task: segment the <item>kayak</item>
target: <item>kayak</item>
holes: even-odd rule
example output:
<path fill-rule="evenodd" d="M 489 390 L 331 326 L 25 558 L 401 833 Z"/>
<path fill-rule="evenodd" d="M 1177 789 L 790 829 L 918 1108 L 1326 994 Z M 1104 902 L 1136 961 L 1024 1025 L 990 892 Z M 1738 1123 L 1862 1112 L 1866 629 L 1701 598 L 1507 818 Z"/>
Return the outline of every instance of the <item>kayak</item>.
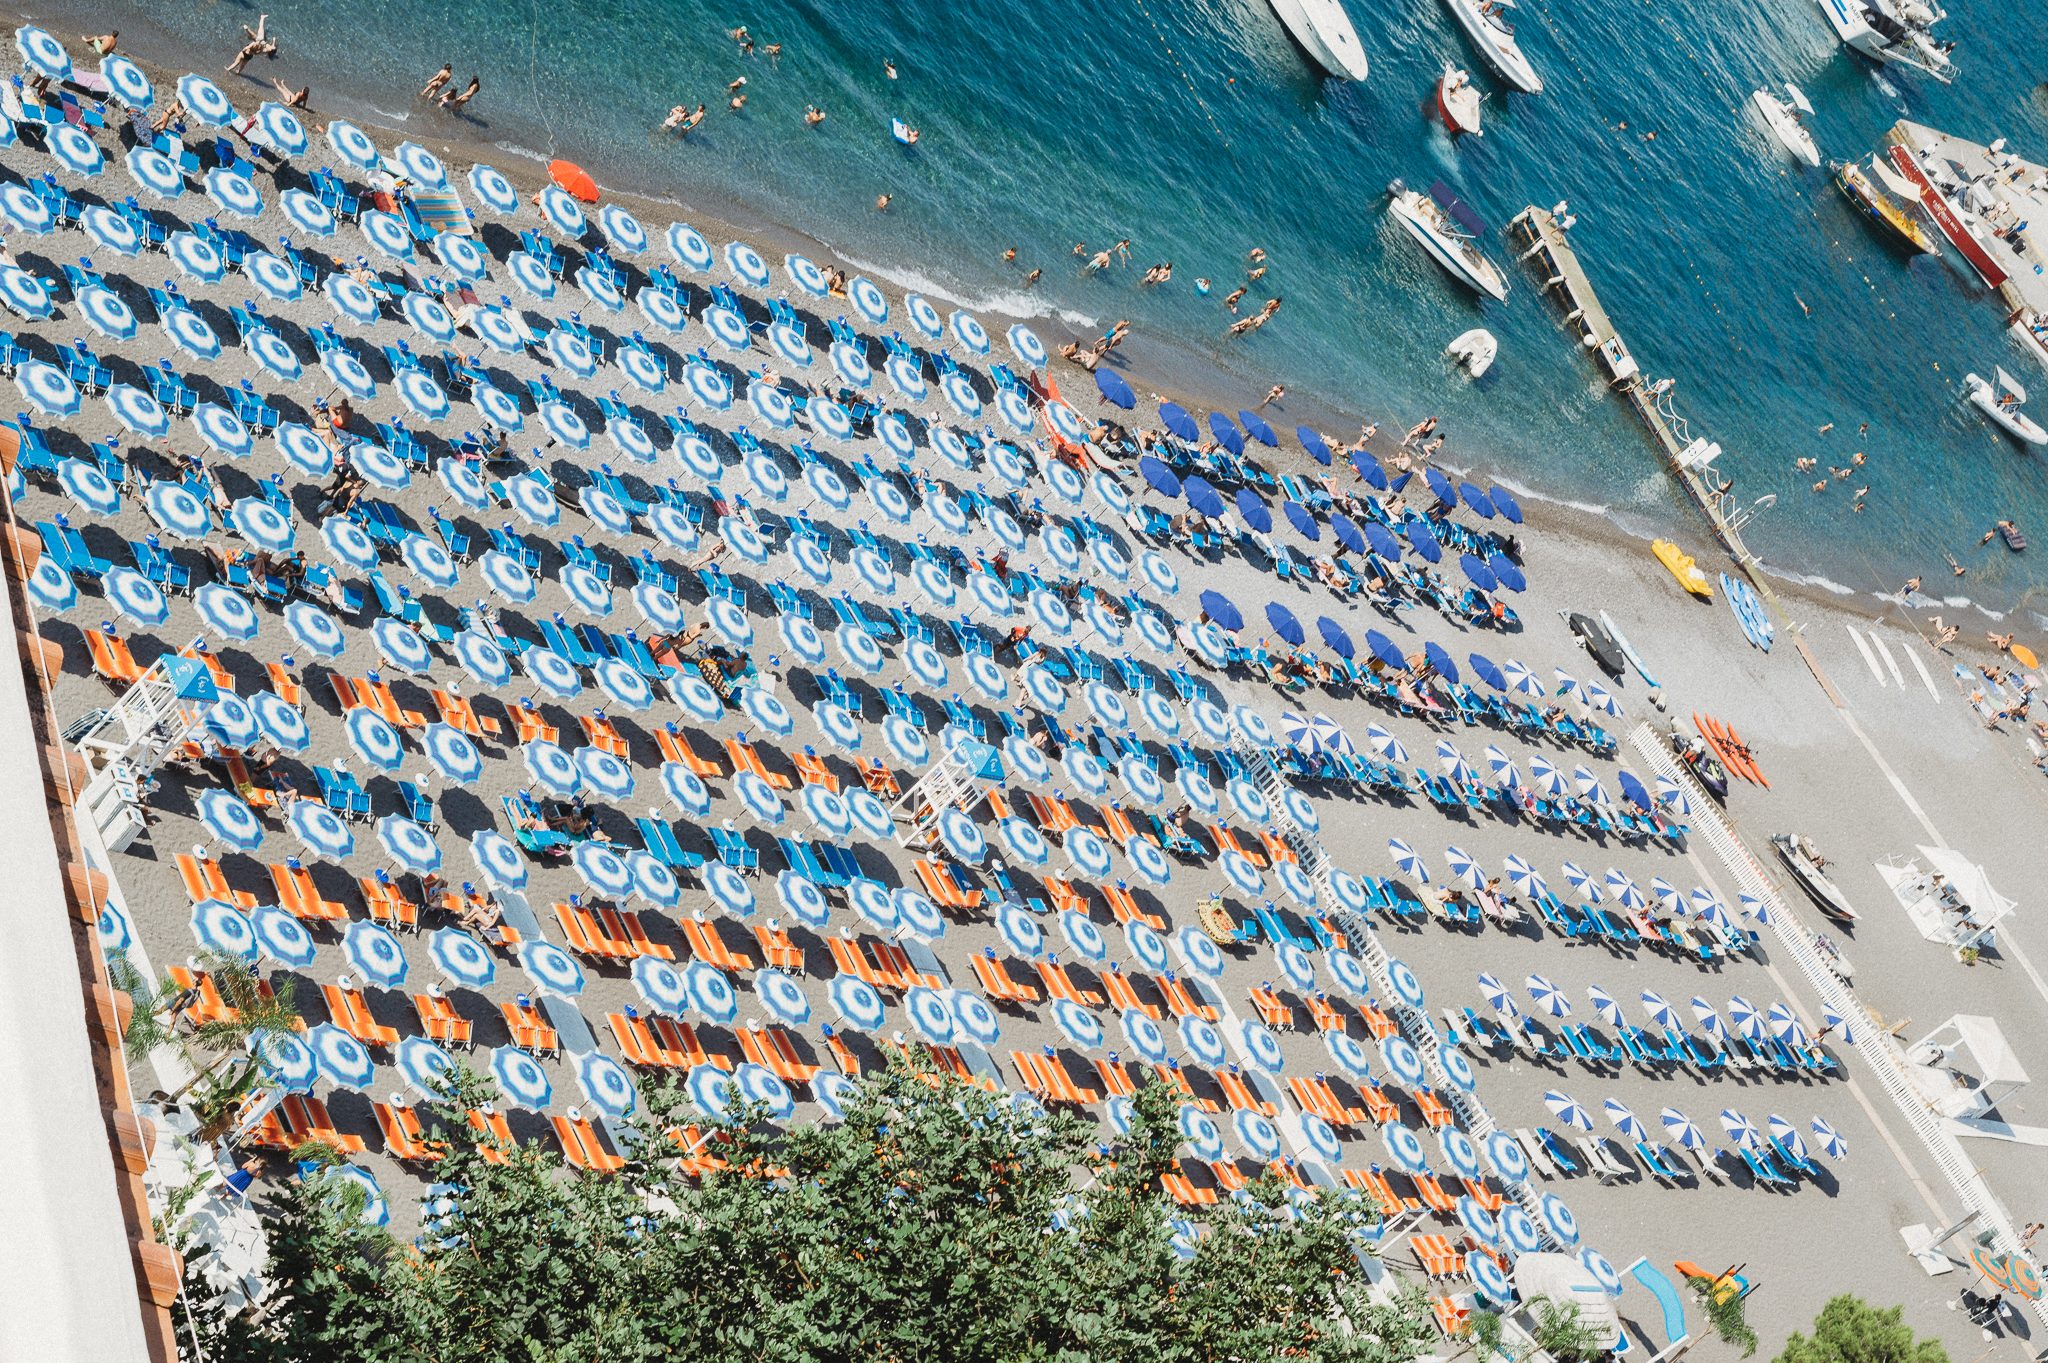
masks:
<path fill-rule="evenodd" d="M 1763 775 L 1749 747 L 1741 741 L 1732 729 L 1716 719 L 1694 712 L 1692 718 L 1696 729 L 1727 770 L 1752 783 L 1768 789 L 1771 784 Z"/>
<path fill-rule="evenodd" d="M 1670 541 L 1660 539 L 1653 542 L 1652 552 L 1686 591 L 1706 601 L 1711 601 L 1713 595 L 1711 583 L 1692 557 Z"/>
<path fill-rule="evenodd" d="M 1724 572 L 1719 575 L 1721 587 L 1745 635 L 1753 645 L 1766 652 L 1771 649 L 1775 638 L 1775 629 L 1754 590 L 1748 583 L 1732 578 Z"/>

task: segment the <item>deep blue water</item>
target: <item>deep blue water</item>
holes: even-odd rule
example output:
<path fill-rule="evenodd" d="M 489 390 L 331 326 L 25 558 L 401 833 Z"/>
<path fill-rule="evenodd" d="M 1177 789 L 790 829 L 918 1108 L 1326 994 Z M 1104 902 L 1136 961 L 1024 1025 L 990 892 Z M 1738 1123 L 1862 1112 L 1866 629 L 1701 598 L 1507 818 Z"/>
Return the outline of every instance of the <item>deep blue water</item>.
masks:
<path fill-rule="evenodd" d="M 1263 0 L 1131 0 L 1023 4 L 978 0 L 623 0 L 545 4 L 500 0 L 277 0 L 272 17 L 287 59 L 254 71 L 313 81 L 317 107 L 366 103 L 424 138 L 461 135 L 580 160 L 603 180 L 806 231 L 880 270 L 995 310 L 1028 308 L 1099 321 L 1123 315 L 1240 375 L 1245 405 L 1275 379 L 1391 424 L 1438 412 L 1457 456 L 1549 494 L 1610 508 L 1624 523 L 1673 524 L 1678 500 L 1635 424 L 1573 347 L 1498 231 L 1524 204 L 1568 198 L 1581 218 L 1575 236 L 1608 307 L 1650 373 L 1674 375 L 1693 426 L 1721 441 L 1740 496 L 1781 495 L 1749 535 L 1767 560 L 1866 590 L 1941 571 L 1944 547 L 1973 568 L 1961 591 L 2006 605 L 2045 580 L 2021 558 L 1977 547 L 1977 535 L 2004 514 L 2048 540 L 2044 471 L 1959 403 L 1961 374 L 2000 362 L 2047 394 L 2048 382 L 2002 335 L 2002 312 L 1950 261 L 1910 260 L 1871 233 L 1819 171 L 1794 170 L 1746 111 L 1749 90 L 1795 79 L 1813 99 L 1824 154 L 1865 157 L 1900 115 L 2048 158 L 2048 119 L 2034 92 L 2048 43 L 2048 7 L 1952 0 L 1962 76 L 1951 88 L 1894 67 L 1881 75 L 1837 47 L 1813 0 L 1522 0 L 1518 32 L 1549 86 L 1543 96 L 1505 95 L 1436 0 L 1345 0 L 1374 65 L 1369 83 L 1343 86 L 1314 79 Z M 1383 219 L 1384 188 L 1391 178 L 1450 181 L 1496 229 L 1489 249 L 1515 280 L 1508 303 L 1480 308 Z M 1453 145 L 1424 109 L 1445 60 L 1468 67 L 1487 91 L 1485 137 Z M 122 4 L 223 56 L 251 12 L 234 4 Z M 1247 342 L 1225 342 L 1221 304 L 1254 244 L 1272 260 L 1248 301 L 1284 295 L 1281 317 Z M 413 102 L 410 94 L 444 58 L 485 81 L 466 126 Z M 1439 358 L 1448 338 L 1482 322 L 1502 339 L 1501 361 L 1476 389 Z M 1869 457 L 1856 479 L 1815 496 L 1791 463 L 1802 454 L 1843 465 L 1857 448 Z M 1132 237 L 1135 267 L 1082 277 L 1070 247 Z M 705 102 L 713 112 L 687 146 L 649 136 L 669 104 Z M 724 30 L 741 21 L 783 55 L 742 59 Z M 1011 244 L 1046 276 L 1030 296 L 999 252 Z M 1166 259 L 1176 267 L 1167 287 L 1139 289 L 1139 268 Z M 887 139 L 892 114 L 923 129 L 915 152 Z M 749 77 L 747 110 L 724 112 L 725 81 Z M 810 133 L 800 115 L 814 101 L 831 117 Z M 1852 513 L 1850 490 L 1867 482 L 1867 511 Z"/>

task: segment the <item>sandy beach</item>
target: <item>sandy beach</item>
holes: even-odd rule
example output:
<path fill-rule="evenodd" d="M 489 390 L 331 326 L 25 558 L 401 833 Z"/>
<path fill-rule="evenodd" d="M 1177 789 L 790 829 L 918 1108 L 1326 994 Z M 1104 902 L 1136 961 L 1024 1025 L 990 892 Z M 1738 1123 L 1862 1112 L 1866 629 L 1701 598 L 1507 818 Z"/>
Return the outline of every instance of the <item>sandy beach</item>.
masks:
<path fill-rule="evenodd" d="M 1279 690 L 1244 669 L 1201 672 L 1224 704 L 1243 704 L 1276 721 L 1284 710 L 1323 711 L 1361 742 L 1367 727 L 1383 723 L 1432 772 L 1440 739 L 1480 766 L 1489 743 L 1569 769 L 1587 763 L 1611 787 L 1621 768 L 1648 776 L 1627 735 L 1638 723 L 1660 731 L 1695 712 L 1718 715 L 1741 730 L 1771 779 L 1769 789 L 1741 785 L 1731 794 L 1728 816 L 1752 850 L 1784 830 L 1814 836 L 1839 869 L 1839 881 L 1864 915 L 1851 931 L 1827 927 L 1855 966 L 1855 986 L 1884 1025 L 1910 1039 L 1954 1012 L 1982 1012 L 2005 1019 L 2007 1035 L 2034 1072 L 2048 1075 L 2048 988 L 2026 954 L 2034 933 L 2025 915 L 1972 968 L 1920 938 L 1879 880 L 1874 864 L 1920 843 L 1949 843 L 1986 866 L 1992 882 L 2019 896 L 2040 883 L 2044 787 L 2022 733 L 1987 729 L 1967 707 L 1950 674 L 1977 653 L 1937 653 L 1903 612 L 1788 584 L 1783 594 L 1833 696 L 1781 638 L 1773 652 L 1744 641 L 1725 602 L 1688 599 L 1639 539 L 1595 513 L 1532 499 L 1520 537 L 1529 592 L 1509 597 L 1522 626 L 1513 632 L 1453 620 L 1424 605 L 1378 608 L 1299 576 L 1283 582 L 1267 558 L 1241 546 L 1195 554 L 1162 543 L 1181 581 L 1176 598 L 1159 604 L 1183 621 L 1215 589 L 1242 606 L 1254 642 L 1268 601 L 1285 602 L 1304 622 L 1327 614 L 1359 638 L 1368 628 L 1387 632 L 1407 653 L 1441 643 L 1460 662 L 1517 657 L 1548 683 L 1556 668 L 1585 678 L 1596 668 L 1559 617 L 1562 611 L 1608 612 L 1658 683 L 1635 671 L 1609 682 L 1625 716 L 1602 719 L 1620 752 L 1600 754 L 1551 734 L 1402 713 L 1349 687 L 1303 695 Z M 1752 1186 L 1746 1174 L 1660 1187 L 1640 1171 L 1611 1182 L 1559 1177 L 1543 1182 L 1577 1212 L 1588 1242 L 1621 1267 L 1642 1255 L 1667 1270 L 1678 1259 L 1718 1268 L 1737 1265 L 1763 1285 L 1749 1308 L 1767 1351 L 1810 1320 L 1827 1296 L 1852 1290 L 1878 1303 L 1904 1302 L 1909 1323 L 1960 1355 L 1982 1347 L 1969 1323 L 1945 1308 L 1959 1277 L 1929 1278 L 1900 1248 L 1899 1227 L 1944 1224 L 1961 1210 L 1884 1094 L 1869 1087 L 1857 1047 L 1831 1043 L 1834 1077 L 1586 1064 L 1489 1051 L 1468 1041 L 1482 1100 L 1503 1128 L 1554 1126 L 1542 1096 L 1561 1089 L 1598 1116 L 1606 1099 L 1624 1103 L 1653 1127 L 1667 1106 L 1684 1110 L 1720 1146 L 1718 1113 L 1737 1108 L 1759 1123 L 1779 1112 L 1802 1131 L 1815 1116 L 1849 1142 L 1847 1159 L 1783 1193 Z M 1531 923 L 1510 931 L 1379 920 L 1388 948 L 1421 976 L 1433 1015 L 1467 1006 L 1489 1016 L 1476 976 L 1491 971 L 1533 1012 L 1523 980 L 1546 978 L 1572 999 L 1574 1023 L 1594 1021 L 1588 985 L 1621 999 L 1632 1024 L 1648 989 L 1679 1006 L 1699 995 L 1723 1009 L 1735 994 L 1759 1004 L 1784 1001 L 1816 1032 L 1818 1000 L 1772 948 L 1711 960 L 1565 938 Z M 1739 893 L 1724 863 L 1697 838 L 1679 845 L 1590 835 L 1504 815 L 1499 803 L 1447 813 L 1421 798 L 1304 781 L 1324 842 L 1342 867 L 1420 888 L 1391 864 L 1389 839 L 1419 851 L 1438 885 L 1453 845 L 1496 874 L 1509 854 L 1527 856 L 1563 895 L 1562 862 L 1603 877 L 1611 866 L 1643 885 L 1704 886 L 1732 907 Z M 116 868 L 142 955 L 160 969 L 191 955 L 190 906 L 171 861 L 206 840 L 192 800 L 214 777 L 165 773 L 155 824 Z M 755 732 L 775 771 L 808 746 L 849 786 L 860 785 L 810 713 L 828 665 L 812 668 L 779 645 L 767 587 L 795 580 L 779 553 L 762 566 L 726 556 L 795 721 L 794 734 L 777 740 Z M 705 827 L 675 821 L 689 850 L 712 854 L 707 827 L 730 816 L 761 855 L 760 910 L 747 923 L 714 917 L 726 947 L 754 951 L 751 927 L 770 917 L 789 927 L 803 958 L 799 982 L 815 1008 L 798 1033 L 805 1057 L 825 1063 L 818 1024 L 831 1019 L 824 984 L 834 966 L 824 934 L 790 924 L 775 908 L 772 831 L 749 822 L 727 780 Z M 627 563 L 645 541 L 614 535 L 570 507 L 601 462 L 646 498 L 678 465 L 672 454 L 642 469 L 601 445 L 583 453 L 544 440 L 534 416 L 512 445 L 565 491 L 563 527 L 599 546 L 617 565 L 618 609 L 607 628 L 641 625 L 626 602 Z M 301 666 L 317 758 L 345 751 L 343 718 L 325 674 L 360 676 L 384 667 L 400 705 L 433 714 L 429 689 L 462 678 L 445 651 L 418 677 L 400 677 L 380 661 L 368 625 L 377 603 L 347 623 L 348 648 L 331 662 Z M 1157 397 L 1197 409 L 1249 407 L 1282 373 L 1250 380 L 1200 367 L 1142 336 L 1123 347 L 1119 368 L 1138 392 L 1137 425 L 1148 425 Z M 288 421 L 308 421 L 327 378 L 311 366 L 313 329 L 335 320 L 323 298 L 260 309 L 308 364 L 308 379 L 286 389 L 233 348 L 206 367 L 179 360 L 209 400 L 250 377 Z M 634 795 L 600 814 L 608 835 L 638 847 L 632 819 L 662 805 L 655 729 L 677 719 L 702 755 L 755 726 L 731 714 L 718 726 L 684 720 L 666 699 L 642 715 L 611 714 L 640 778 Z M 463 843 L 479 829 L 507 826 L 500 802 L 529 785 L 515 746 L 484 742 L 485 776 L 471 786 L 433 784 L 439 837 L 456 880 L 469 873 Z M 836 263 L 820 242 L 774 227 L 736 227 L 678 187 L 678 203 L 628 194 L 606 195 L 638 215 L 651 232 L 686 219 L 717 244 L 745 239 L 777 267 L 788 250 Z M 108 517 L 88 517 L 47 481 L 33 483 L 14 513 L 24 525 L 67 513 L 100 555 L 126 563 L 130 541 L 156 531 L 136 490 Z M 546 173 L 507 159 L 459 123 L 397 131 L 313 99 L 322 113 L 359 121 L 383 148 L 403 135 L 438 153 L 458 173 L 491 161 L 530 197 Z M 112 613 L 90 592 L 73 611 L 42 620 L 44 636 L 63 644 L 67 671 L 55 699 L 67 721 L 106 704 L 113 693 L 95 677 L 81 631 Z M 1206 857 L 1176 860 L 1170 885 L 1138 892 L 1136 902 L 1174 930 L 1194 922 L 1196 904 L 1223 892 L 1242 920 L 1251 907 Z M 2019 1223 L 2034 1219 L 2039 1154 L 2026 1136 L 1973 1140 L 1968 1147 Z M 985 909 L 953 916 L 931 953 L 951 985 L 975 986 L 966 963 L 988 950 L 1010 957 L 1010 972 L 1034 979 Z M 566 1047 L 617 1052 L 605 1016 L 641 1001 L 625 970 L 585 961 L 587 1030 L 563 1026 Z M 375 495 L 431 537 L 430 512 L 448 512 L 479 553 L 510 512 L 469 514 L 423 471 L 406 492 Z M 594 430 L 604 425 L 593 399 L 624 385 L 618 374 L 577 382 L 534 351 L 487 361 L 506 393 L 551 376 Z M 1001 1009 L 1003 1037 L 980 1061 L 1008 1074 L 1010 1049 L 1057 1045 L 1079 1078 L 1095 1059 L 1064 1042 L 1041 1001 Z M 1341 413 L 1292 399 L 1265 415 L 1285 432 L 1298 422 L 1354 438 L 1363 421 L 1382 427 L 1374 448 L 1391 457 L 1403 429 L 1429 413 Z M 964 538 L 920 510 L 903 526 L 884 526 L 864 503 L 843 524 L 865 515 L 907 579 L 913 545 L 990 551 L 991 537 L 978 525 Z M 383 1091 L 334 1091 L 328 1103 L 342 1129 L 367 1136 L 363 1162 L 389 1190 L 416 1190 L 419 1176 L 383 1155 L 371 1104 Z M 1251 1016 L 1250 993 L 1280 977 L 1266 944 L 1236 944 L 1214 984 L 1203 984 L 1225 1017 Z M 498 1006 L 526 987 L 525 977 L 502 956 L 495 985 L 449 992 L 458 1011 L 475 1022 L 475 1057 L 508 1038 Z M 1295 1022 L 1279 1034 L 1289 1074 L 1337 1073 L 1327 1045 L 1307 1017 L 1310 992 L 1280 985 Z M 274 611 L 251 644 L 213 644 L 245 696 L 266 684 L 264 667 L 294 649 Z M 519 297 L 525 316 L 555 323 L 575 311 L 611 342 L 641 324 L 638 314 L 604 315 L 570 284 L 549 301 Z M 551 548 L 531 607 L 494 603 L 498 632 L 528 639 L 566 599 Z M 848 592 L 871 612 L 924 604 L 863 585 L 842 551 L 832 590 L 802 593 L 822 633 L 834 617 L 829 595 Z M 551 905 L 584 887 L 566 867 L 536 865 L 521 904 L 542 932 L 560 939 Z M 297 846 L 274 818 L 256 855 L 222 859 L 230 885 L 268 899 L 266 866 Z M 145 661 L 201 633 L 189 598 L 174 599 L 169 624 L 123 629 L 134 656 Z M 357 879 L 377 861 L 369 825 L 356 826 L 358 855 L 312 868 L 320 894 L 355 905 Z M 119 433 L 103 402 L 89 398 L 79 417 L 43 425 L 61 458 Z M 741 489 L 731 437 L 751 423 L 755 435 L 782 446 L 740 400 L 729 413 L 692 410 L 728 464 L 725 489 Z M 49 278 L 90 246 L 71 231 L 8 241 L 25 268 Z M 122 382 L 172 351 L 150 321 L 125 343 L 91 340 Z M 406 991 L 370 991 L 377 1020 L 411 1033 L 419 1029 L 409 992 L 433 976 L 421 939 L 408 939 L 414 974 Z M 461 587 L 441 594 L 385 563 L 391 581 L 406 581 L 438 623 L 452 624 L 484 594 L 472 565 Z M 368 354 L 380 393 L 361 406 L 375 420 L 408 417 L 374 348 L 401 334 L 389 320 L 352 338 Z M 250 286 L 239 274 L 208 286 L 180 278 L 197 309 L 226 338 L 230 308 L 244 305 Z M 93 253 L 120 293 L 148 318 L 142 285 L 161 285 L 170 265 Z M 264 440 L 248 461 L 213 461 L 231 499 L 273 473 L 296 477 Z M 318 955 L 298 994 L 310 1020 L 325 1017 L 317 988 L 346 969 L 335 934 L 317 931 Z M 917 885 L 913 854 L 890 844 L 858 844 L 865 874 L 890 885 Z M 68 302 L 53 322 L 15 326 L 16 339 L 41 356 L 87 333 Z M 705 890 L 691 886 L 676 914 L 645 914 L 651 935 L 682 958 L 689 954 L 673 919 L 709 909 Z M 861 756 L 881 753 L 879 691 L 903 675 L 899 642 L 878 684 L 858 683 L 871 733 Z M 1124 415 L 1099 402 L 1087 374 L 1055 361 L 1053 375 L 1085 418 Z M 493 220 L 479 210 L 480 240 L 499 260 L 535 215 Z M 316 482 L 290 488 L 303 546 L 319 557 Z M 597 693 L 539 707 L 574 746 Z M 651 432 L 685 395 L 680 383 L 658 398 L 628 390 L 626 401 Z M 919 471 L 957 495 L 987 481 L 920 452 Z M 1668 489 L 1673 514 L 1666 530 L 1711 567 L 1705 536 Z M 1321 477 L 1289 436 L 1277 452 L 1252 448 L 1273 472 Z M 1344 1168 L 1388 1162 L 1370 1126 L 1346 1134 Z M 1108 646 L 1157 680 L 1185 658 L 1148 654 L 1137 640 Z M 675 375 L 705 337 L 693 320 L 689 332 L 653 346 Z M 154 77 L 174 75 L 181 55 L 133 34 L 133 48 Z M 935 702 L 964 690 L 964 659 L 940 631 L 948 685 L 923 688 Z M 2041 1099 L 2025 1089 L 1999 1112 L 2023 1134 L 2030 1119 L 2048 1125 Z M 123 171 L 73 187 L 82 203 L 129 192 Z M 1130 959 L 1119 924 L 1098 896 L 1091 912 L 1119 961 Z M 1663 1344 L 1646 1295 L 1623 1298 L 1622 1313 Z M 380 814 L 396 808 L 390 779 L 357 765 Z M 510 1117 L 520 1139 L 551 1140 L 545 1115 L 519 1111 Z M 480 418 L 464 403 L 432 427 L 431 445 Z M 549 1060 L 557 1110 L 576 1100 L 568 1063 Z M 838 309 L 833 300 L 800 307 L 816 341 Z M 521 679 L 483 699 L 485 688 L 463 683 L 488 711 L 530 689 Z M 162 451 L 128 443 L 130 467 L 161 476 Z M 155 211 L 167 221 L 212 210 L 194 193 Z M 0 165 L 40 173 L 44 157 L 22 147 L 0 154 Z M 731 376 L 772 363 L 765 350 L 720 358 Z M 1027 319 L 1049 346 L 1094 334 Z M 280 184 L 333 159 L 317 136 L 313 153 L 284 172 Z M 854 456 L 873 453 L 870 441 L 827 456 L 855 486 Z M 1100 974 L 1046 930 L 1085 988 Z M 698 619 L 706 590 L 684 571 L 678 595 Z M 992 735 L 1011 704 L 966 703 Z M 361 235 L 347 225 L 321 247 L 351 259 Z M 261 240 L 287 229 L 274 204 L 248 230 Z M 1148 543 L 1112 523 L 1111 538 L 1134 561 Z M 1273 536 L 1304 556 L 1327 546 L 1306 544 L 1284 521 Z M 1282 919 L 1306 934 L 1303 918 L 1268 877 Z M 1115 470 L 1134 497 L 1156 503 L 1127 464 Z M 885 1052 L 888 1034 L 855 1040 L 869 1062 Z M 278 765 L 302 791 L 312 792 L 305 762 Z M 784 512 L 762 508 L 757 517 L 779 543 Z M 168 443 L 181 453 L 200 449 L 183 422 Z M 256 86 L 223 81 L 229 96 L 253 107 Z M 637 287 L 660 248 L 625 267 Z M 1087 723 L 1078 685 L 1065 723 Z M 83 18 L 59 10 L 56 32 L 71 34 Z M 509 290 L 502 265 L 478 292 Z M 975 874 L 990 903 L 1000 897 L 987 872 Z M 763 1012 L 743 991 L 742 1025 Z M 1166 747 L 1142 728 L 1134 734 L 1159 756 Z M 980 318 L 999 338 L 1012 318 Z M 800 811 L 774 834 L 807 829 Z M 277 62 L 275 74 L 293 82 L 305 74 Z M 399 778 L 424 762 L 409 750 Z M 577 1005 L 548 1004 L 565 1023 Z M 841 906 L 832 930 L 857 921 Z M 935 402 L 923 408 L 930 421 L 946 416 Z M 197 553 L 180 551 L 205 580 Z"/>

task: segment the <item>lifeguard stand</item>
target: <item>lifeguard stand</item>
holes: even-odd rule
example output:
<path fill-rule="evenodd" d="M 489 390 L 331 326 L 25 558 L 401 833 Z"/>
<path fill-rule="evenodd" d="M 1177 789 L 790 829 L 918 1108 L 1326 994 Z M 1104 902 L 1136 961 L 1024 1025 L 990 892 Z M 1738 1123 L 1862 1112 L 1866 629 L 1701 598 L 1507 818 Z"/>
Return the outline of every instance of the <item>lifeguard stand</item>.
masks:
<path fill-rule="evenodd" d="M 108 850 L 123 851 L 144 828 L 141 784 L 167 757 L 203 727 L 205 710 L 220 694 L 204 661 L 168 654 L 154 662 L 116 703 L 102 712 L 96 725 L 76 740 L 76 746 L 93 773 L 80 798 Z"/>
<path fill-rule="evenodd" d="M 988 744 L 968 737 L 961 731 L 949 728 L 941 745 L 943 752 L 925 774 L 902 794 L 890 811 L 898 826 L 897 843 L 905 847 L 929 845 L 936 834 L 937 821 L 944 810 L 954 807 L 966 813 L 984 796 L 989 784 L 1002 780 L 1004 772 L 998 750 Z"/>

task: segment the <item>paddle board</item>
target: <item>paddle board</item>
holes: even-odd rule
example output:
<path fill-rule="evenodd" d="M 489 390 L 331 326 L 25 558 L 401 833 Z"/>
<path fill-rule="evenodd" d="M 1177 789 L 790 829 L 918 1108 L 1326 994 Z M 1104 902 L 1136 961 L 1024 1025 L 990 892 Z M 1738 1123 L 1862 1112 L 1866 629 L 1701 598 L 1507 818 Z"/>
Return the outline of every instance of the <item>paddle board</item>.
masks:
<path fill-rule="evenodd" d="M 1660 683 L 1648 672 L 1641 659 L 1628 640 L 1606 611 L 1602 610 L 1599 614 L 1600 621 L 1630 664 L 1651 688 L 1660 688 Z"/>
<path fill-rule="evenodd" d="M 1721 587 L 1745 635 L 1753 645 L 1766 652 L 1770 650 L 1775 638 L 1775 630 L 1754 590 L 1747 583 L 1732 579 L 1726 572 L 1719 574 Z"/>

